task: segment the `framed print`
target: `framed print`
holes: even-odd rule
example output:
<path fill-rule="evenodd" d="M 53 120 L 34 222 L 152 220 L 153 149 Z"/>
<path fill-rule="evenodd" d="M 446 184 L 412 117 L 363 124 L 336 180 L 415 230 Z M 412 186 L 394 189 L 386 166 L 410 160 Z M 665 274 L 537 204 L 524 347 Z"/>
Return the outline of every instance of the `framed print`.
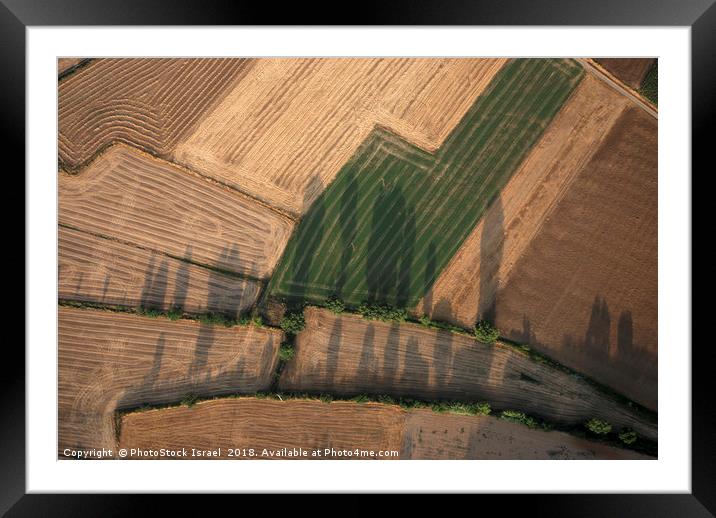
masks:
<path fill-rule="evenodd" d="M 17 156 L 25 128 L 27 267 L 25 387 L 16 369 L 6 379 L 6 424 L 7 509 L 19 516 L 50 509 L 55 493 L 254 493 L 258 492 L 455 493 L 532 493 L 557 514 L 607 515 L 629 506 L 632 514 L 708 516 L 713 510 L 713 419 L 708 354 L 691 337 L 691 169 L 700 166 L 713 108 L 713 39 L 716 9 L 707 2 L 582 6 L 571 3 L 481 2 L 398 8 L 351 26 L 283 26 L 258 11 L 179 4 L 114 4 L 101 12 L 80 1 L 29 6 L 7 1 L 2 8 L 7 140 Z M 133 506 L 128 496 L 63 502 L 79 513 Z"/>

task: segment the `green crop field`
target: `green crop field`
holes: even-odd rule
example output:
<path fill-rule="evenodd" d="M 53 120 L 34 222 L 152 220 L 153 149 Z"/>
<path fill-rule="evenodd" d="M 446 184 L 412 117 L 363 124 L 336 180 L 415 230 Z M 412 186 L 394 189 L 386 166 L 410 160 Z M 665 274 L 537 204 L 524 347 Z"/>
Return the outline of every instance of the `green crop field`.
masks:
<path fill-rule="evenodd" d="M 377 127 L 312 206 L 298 226 L 268 287 L 269 296 L 289 301 L 302 300 L 319 302 L 330 296 L 338 296 L 348 304 L 357 305 L 364 301 L 386 303 L 402 307 L 416 304 L 459 248 L 529 150 L 536 142 L 583 75 L 581 67 L 571 60 L 551 59 L 518 59 L 507 63 L 434 155 L 421 150 Z"/>

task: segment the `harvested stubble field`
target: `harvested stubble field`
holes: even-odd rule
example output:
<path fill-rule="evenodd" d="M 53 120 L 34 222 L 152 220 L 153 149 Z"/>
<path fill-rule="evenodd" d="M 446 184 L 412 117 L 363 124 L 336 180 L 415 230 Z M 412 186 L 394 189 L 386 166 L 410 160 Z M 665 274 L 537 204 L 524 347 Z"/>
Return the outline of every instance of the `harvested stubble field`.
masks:
<path fill-rule="evenodd" d="M 656 60 L 655 58 L 598 58 L 593 60 L 595 61 L 620 80 L 632 88 L 637 89 L 640 87 L 647 73 Z"/>
<path fill-rule="evenodd" d="M 293 214 L 302 214 L 334 178 L 375 126 L 386 127 L 416 145 L 428 150 L 437 149 L 506 60 L 502 59 L 365 59 L 258 59 L 250 71 L 176 148 L 172 159 L 204 174 L 213 177 Z"/>
<path fill-rule="evenodd" d="M 437 320 L 447 321 L 469 329 L 480 319 L 494 320 L 494 304 L 496 294 L 509 277 L 512 269 L 548 217 L 568 191 L 578 172 L 584 168 L 627 106 L 627 99 L 591 75 L 587 75 L 494 201 L 449 263 L 415 309 L 415 314 L 427 314 Z"/>
<path fill-rule="evenodd" d="M 506 459 L 585 460 L 602 459 L 606 460 L 621 459 L 647 460 L 653 458 L 635 452 L 610 446 L 557 431 L 545 431 L 526 428 L 523 424 L 514 423 L 488 416 L 466 416 L 437 414 L 428 410 L 418 410 L 408 413 L 406 421 L 400 458 L 410 459 L 493 460 Z"/>
<path fill-rule="evenodd" d="M 488 87 L 435 154 L 427 153 L 381 129 L 375 130 L 343 168 L 335 180 L 319 197 L 299 224 L 270 283 L 269 293 L 277 298 L 319 301 L 336 294 L 350 304 L 356 305 L 365 300 L 387 302 L 397 306 L 416 305 L 471 231 L 491 201 L 496 196 L 583 76 L 582 68 L 571 60 L 532 60 L 514 60 L 502 67 Z"/>
<path fill-rule="evenodd" d="M 212 326 L 191 321 L 173 321 L 105 311 L 60 307 L 58 312 L 59 334 L 58 361 L 59 365 L 58 408 L 59 437 L 58 452 L 61 456 L 63 449 L 114 448 L 116 443 L 114 413 L 118 409 L 179 401 L 189 393 L 205 396 L 265 390 L 270 386 L 277 361 L 278 349 L 283 337 L 280 331 L 249 326 L 229 328 Z"/>
<path fill-rule="evenodd" d="M 97 59 L 60 82 L 58 103 L 59 115 L 59 159 L 66 167 L 75 168 L 87 162 L 99 151 L 115 141 L 132 145 L 166 158 L 182 138 L 191 132 L 203 115 L 212 109 L 216 102 L 251 69 L 252 60 L 240 59 Z"/>
<path fill-rule="evenodd" d="M 202 402 L 191 408 L 179 407 L 122 415 L 120 447 L 129 449 L 189 449 L 207 450 L 222 449 L 220 458 L 237 460 L 274 459 L 278 457 L 262 456 L 263 450 L 276 451 L 285 448 L 352 450 L 397 451 L 398 457 L 373 457 L 381 460 L 414 459 L 650 459 L 635 452 L 581 439 L 562 433 L 528 429 L 523 425 L 502 421 L 492 417 L 438 415 L 426 410 L 405 411 L 397 407 L 376 403 L 330 402 L 292 400 L 286 401 L 246 398 Z M 229 449 L 255 449 L 255 457 L 229 456 Z M 371 457 L 328 456 L 312 457 L 312 459 L 344 459 L 367 460 Z M 282 460 L 298 458 L 283 456 Z"/>
<path fill-rule="evenodd" d="M 189 313 L 219 313 L 235 318 L 255 304 L 261 285 L 257 282 L 235 277 L 172 258 L 155 252 L 96 236 L 72 229 L 60 227 L 58 233 L 58 295 L 60 299 L 120 306 L 152 308 L 163 310 L 179 308 Z M 184 256 L 191 256 L 190 250 Z"/>
<path fill-rule="evenodd" d="M 496 299 L 495 322 L 506 337 L 533 346 L 561 362 L 606 384 L 652 410 L 657 408 L 657 311 L 658 307 L 657 268 L 657 121 L 638 108 L 629 107 L 623 111 L 590 160 L 577 174 L 570 187 L 542 224 L 540 229 L 515 265 Z"/>
<path fill-rule="evenodd" d="M 633 428 L 642 436 L 654 440 L 657 434 L 656 423 L 604 394 L 587 382 L 545 363 L 539 362 L 505 344 L 490 345 L 479 343 L 471 337 L 442 330 L 429 329 L 418 324 L 372 321 L 351 314 L 336 315 L 326 310 L 311 307 L 306 309 L 306 329 L 297 336 L 294 357 L 287 365 L 279 381 L 279 389 L 284 391 L 338 394 L 348 396 L 364 394 L 399 396 L 430 400 L 445 400 L 486 401 L 498 409 L 513 409 L 563 425 L 578 425 L 595 417 L 608 421 L 617 428 Z"/>
<path fill-rule="evenodd" d="M 244 275 L 253 278 L 265 278 L 272 272 L 295 225 L 291 220 L 243 195 L 137 150 L 123 145 L 114 145 L 76 175 L 59 173 L 59 222 L 64 225 L 138 246 L 211 267 Z"/>

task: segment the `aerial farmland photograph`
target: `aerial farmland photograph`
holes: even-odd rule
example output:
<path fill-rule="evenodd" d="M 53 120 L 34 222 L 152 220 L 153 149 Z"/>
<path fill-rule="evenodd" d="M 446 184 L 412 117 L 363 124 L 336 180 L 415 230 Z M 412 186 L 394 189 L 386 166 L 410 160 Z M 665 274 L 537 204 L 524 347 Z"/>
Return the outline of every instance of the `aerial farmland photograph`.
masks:
<path fill-rule="evenodd" d="M 65 57 L 58 59 L 58 341 L 57 458 L 65 460 L 365 460 L 606 459 L 653 460 L 658 458 L 657 372 L 658 62 L 656 58 L 113 58 Z"/>

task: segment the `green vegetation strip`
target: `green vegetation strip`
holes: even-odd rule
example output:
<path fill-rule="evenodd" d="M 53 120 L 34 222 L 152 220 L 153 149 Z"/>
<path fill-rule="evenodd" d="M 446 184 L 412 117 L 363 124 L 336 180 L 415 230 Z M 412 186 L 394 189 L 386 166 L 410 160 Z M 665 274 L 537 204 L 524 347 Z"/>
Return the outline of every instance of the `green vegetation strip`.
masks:
<path fill-rule="evenodd" d="M 286 301 L 320 301 L 335 295 L 354 307 L 364 302 L 389 304 L 398 307 L 410 307 L 416 304 L 456 252 L 583 76 L 582 66 L 568 59 L 515 59 L 505 65 L 435 154 L 430 154 L 379 128 L 373 131 L 328 187 L 313 204 L 294 233 L 267 290 L 269 296 Z"/>
<path fill-rule="evenodd" d="M 656 60 L 646 75 L 639 89 L 640 93 L 655 105 L 658 105 L 658 60 Z"/>

